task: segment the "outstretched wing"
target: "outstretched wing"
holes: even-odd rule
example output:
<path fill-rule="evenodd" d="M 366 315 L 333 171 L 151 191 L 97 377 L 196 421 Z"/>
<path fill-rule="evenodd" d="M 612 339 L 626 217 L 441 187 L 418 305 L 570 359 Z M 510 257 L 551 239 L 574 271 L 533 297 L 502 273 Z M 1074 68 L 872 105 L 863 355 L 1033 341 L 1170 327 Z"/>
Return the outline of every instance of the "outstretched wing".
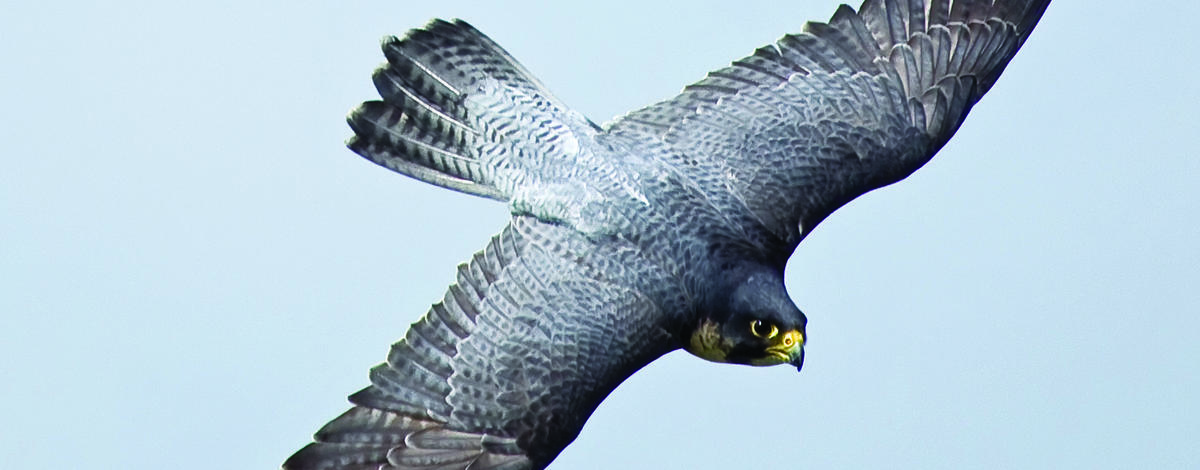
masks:
<path fill-rule="evenodd" d="M 807 23 L 802 33 L 787 36 L 686 88 L 678 97 L 628 114 L 605 128 L 609 135 L 653 140 L 667 145 L 669 158 L 691 171 L 722 175 L 725 187 L 711 190 L 730 192 L 769 232 L 795 245 L 832 211 L 864 193 L 906 177 L 929 160 L 957 130 L 968 111 L 993 84 L 1049 4 L 1048 0 L 866 0 L 858 12 L 843 4 L 828 23 Z"/>
<path fill-rule="evenodd" d="M 620 243 L 595 245 L 571 228 L 516 216 L 510 225 L 468 263 L 459 266 L 457 283 L 391 350 L 386 363 L 371 369 L 371 386 L 349 397 L 354 407 L 316 432 L 315 441 L 295 454 L 283 466 L 288 469 L 536 469 L 546 466 L 577 434 L 598 403 L 630 374 L 677 345 L 665 330 L 663 309 L 679 308 L 670 281 L 642 260 L 636 249 Z"/>

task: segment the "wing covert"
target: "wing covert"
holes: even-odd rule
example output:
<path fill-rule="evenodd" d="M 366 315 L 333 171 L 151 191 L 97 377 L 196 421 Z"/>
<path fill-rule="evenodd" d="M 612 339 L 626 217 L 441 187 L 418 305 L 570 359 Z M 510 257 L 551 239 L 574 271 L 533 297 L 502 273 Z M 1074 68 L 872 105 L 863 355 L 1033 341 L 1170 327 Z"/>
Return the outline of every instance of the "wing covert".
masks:
<path fill-rule="evenodd" d="M 607 135 L 660 142 L 669 149 L 661 156 L 672 166 L 699 168 L 723 175 L 725 190 L 769 231 L 793 246 L 834 210 L 864 193 L 906 177 L 929 160 L 955 132 L 974 103 L 990 88 L 1048 6 L 1049 0 L 932 0 L 866 0 L 858 12 L 843 4 L 827 23 L 806 23 L 803 33 L 788 35 L 692 85 L 675 98 L 627 114 L 605 127 Z"/>

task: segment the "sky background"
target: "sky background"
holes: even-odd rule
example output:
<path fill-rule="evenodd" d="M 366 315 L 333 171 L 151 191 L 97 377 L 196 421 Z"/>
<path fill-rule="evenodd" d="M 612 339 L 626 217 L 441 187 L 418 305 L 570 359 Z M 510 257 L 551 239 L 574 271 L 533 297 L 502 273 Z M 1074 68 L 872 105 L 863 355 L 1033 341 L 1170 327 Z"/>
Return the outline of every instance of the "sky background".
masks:
<path fill-rule="evenodd" d="M 439 17 L 464 17 L 508 49 L 564 101 L 598 122 L 667 97 L 716 68 L 834 11 L 833 1 L 649 2 L 447 2 L 148 2 L 92 3 L 6 2 L 0 9 L 0 450 L 5 469 L 273 469 L 348 405 L 344 397 L 367 384 L 367 371 L 451 283 L 455 269 L 507 221 L 504 206 L 422 184 L 375 166 L 344 149 L 344 115 L 354 104 L 375 97 L 369 74 L 383 59 L 377 41 Z M 1032 38 L 954 138 L 929 165 L 899 184 L 868 194 L 833 214 L 802 244 L 787 266 L 789 292 L 811 321 L 805 371 L 710 364 L 677 351 L 652 364 L 616 390 L 551 468 L 1200 468 L 1200 221 L 1200 87 L 1195 84 L 1200 45 L 1194 33 L 1200 3 L 1172 2 L 1171 9 L 1111 1 L 1060 1 L 1051 6 Z"/>

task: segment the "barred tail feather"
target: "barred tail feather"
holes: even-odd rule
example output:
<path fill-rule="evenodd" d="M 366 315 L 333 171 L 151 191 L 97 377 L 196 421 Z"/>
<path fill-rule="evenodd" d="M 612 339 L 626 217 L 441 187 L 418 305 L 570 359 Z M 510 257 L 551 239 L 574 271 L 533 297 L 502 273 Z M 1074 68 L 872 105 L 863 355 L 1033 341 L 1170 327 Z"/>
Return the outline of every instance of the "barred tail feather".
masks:
<path fill-rule="evenodd" d="M 455 139 L 452 131 L 445 129 L 451 125 L 444 121 L 434 120 L 423 121 L 418 113 L 378 101 L 364 103 L 349 114 L 348 123 L 357 135 L 348 140 L 347 145 L 354 152 L 375 163 L 397 172 L 428 183 L 466 193 L 501 200 L 506 198 L 499 190 L 479 182 L 479 162 L 469 144 L 471 140 L 465 135 Z"/>
<path fill-rule="evenodd" d="M 424 182 L 470 194 L 500 200 L 509 200 L 515 182 L 530 179 L 524 172 L 535 171 L 543 162 L 561 160 L 566 153 L 561 143 L 577 129 L 587 129 L 594 125 L 568 112 L 529 72 L 494 42 L 464 21 L 433 20 L 423 28 L 410 31 L 402 38 L 386 37 L 380 45 L 388 62 L 376 70 L 372 78 L 382 100 L 365 102 L 349 114 L 348 121 L 355 134 L 347 143 L 353 151 L 375 163 Z M 541 124 L 530 130 L 529 122 Z"/>
<path fill-rule="evenodd" d="M 448 76 L 452 71 L 440 70 L 424 63 L 435 61 L 431 56 L 434 45 L 429 44 L 424 30 L 416 30 L 404 38 L 389 37 L 383 40 L 382 47 L 389 62 L 376 70 L 372 78 L 383 101 L 368 101 L 352 111 L 347 120 L 356 135 L 347 142 L 349 148 L 372 162 L 419 180 L 458 191 L 495 199 L 504 199 L 500 192 L 487 184 L 482 174 L 476 149 L 481 133 L 468 123 L 468 112 L 463 105 L 463 91 L 451 83 Z M 428 27 L 440 26 L 437 21 Z"/>

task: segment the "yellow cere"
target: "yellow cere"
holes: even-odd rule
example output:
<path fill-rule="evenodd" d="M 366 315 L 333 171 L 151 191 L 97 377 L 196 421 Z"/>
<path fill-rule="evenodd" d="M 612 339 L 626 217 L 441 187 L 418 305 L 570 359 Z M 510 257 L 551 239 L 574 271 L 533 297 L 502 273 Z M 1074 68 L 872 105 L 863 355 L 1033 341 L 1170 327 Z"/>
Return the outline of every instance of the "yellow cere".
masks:
<path fill-rule="evenodd" d="M 766 349 L 766 356 L 758 360 L 752 361 L 752 365 L 760 365 L 764 366 L 781 364 L 790 362 L 792 358 L 796 356 L 804 344 L 804 335 L 797 330 L 790 330 L 780 335 L 771 339 L 771 343 Z"/>

